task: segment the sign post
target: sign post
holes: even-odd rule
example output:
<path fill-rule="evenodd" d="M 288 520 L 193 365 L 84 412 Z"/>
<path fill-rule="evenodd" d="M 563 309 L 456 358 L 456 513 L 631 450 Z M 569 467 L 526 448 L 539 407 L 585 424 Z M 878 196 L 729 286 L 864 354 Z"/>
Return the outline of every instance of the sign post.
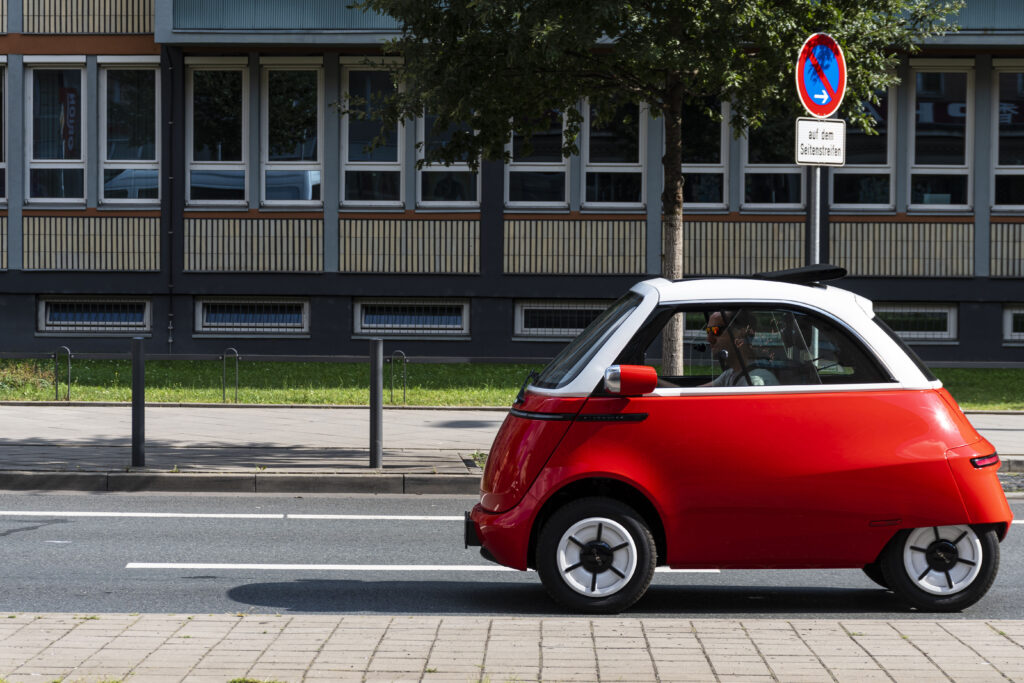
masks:
<path fill-rule="evenodd" d="M 796 164 L 814 166 L 809 209 L 811 213 L 811 247 L 810 264 L 820 263 L 820 166 L 841 166 L 845 164 L 845 120 L 827 120 L 840 108 L 846 89 L 846 64 L 842 49 L 830 35 L 823 33 L 814 33 L 805 41 L 799 52 L 795 72 L 797 92 L 802 105 L 813 118 L 798 118 L 796 124 Z"/>

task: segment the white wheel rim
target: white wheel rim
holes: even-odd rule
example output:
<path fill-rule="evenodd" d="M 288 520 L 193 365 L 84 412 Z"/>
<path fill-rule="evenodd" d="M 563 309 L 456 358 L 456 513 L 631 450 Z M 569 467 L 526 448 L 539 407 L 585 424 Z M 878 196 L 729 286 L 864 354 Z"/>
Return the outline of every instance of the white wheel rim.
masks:
<path fill-rule="evenodd" d="M 606 518 L 595 517 L 582 520 L 572 525 L 562 536 L 557 547 L 557 565 L 561 576 L 568 586 L 577 593 L 590 597 L 600 597 L 613 594 L 623 589 L 634 575 L 637 563 L 637 547 L 631 535 L 619 522 Z"/>
<path fill-rule="evenodd" d="M 939 595 L 951 595 L 959 592 L 971 585 L 980 572 L 983 556 L 981 543 L 976 533 L 968 525 L 917 528 L 911 531 L 904 545 L 903 562 L 909 577 L 917 587 L 929 593 Z"/>

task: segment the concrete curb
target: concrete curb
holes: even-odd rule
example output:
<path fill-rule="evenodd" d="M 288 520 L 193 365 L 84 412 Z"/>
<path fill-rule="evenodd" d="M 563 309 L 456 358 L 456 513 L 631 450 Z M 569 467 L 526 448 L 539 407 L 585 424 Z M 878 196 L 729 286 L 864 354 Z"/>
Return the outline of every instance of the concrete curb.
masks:
<path fill-rule="evenodd" d="M 411 494 L 449 494 L 472 495 L 479 493 L 480 475 L 380 473 L 350 474 L 319 473 L 315 474 L 246 473 L 61 472 L 39 471 L 0 471 L 0 490 L 13 491 L 142 492 L 266 493 Z"/>

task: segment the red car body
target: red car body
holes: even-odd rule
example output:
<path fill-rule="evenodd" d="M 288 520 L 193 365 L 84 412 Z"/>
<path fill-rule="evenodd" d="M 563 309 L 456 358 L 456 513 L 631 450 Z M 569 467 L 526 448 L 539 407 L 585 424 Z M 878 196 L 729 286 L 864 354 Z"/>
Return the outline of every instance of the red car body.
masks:
<path fill-rule="evenodd" d="M 1002 537 L 1012 516 L 994 466 L 976 468 L 970 460 L 995 453 L 994 447 L 977 433 L 945 389 L 940 390 L 871 392 L 865 394 L 689 397 L 675 399 L 625 398 L 554 399 L 528 393 L 506 418 L 494 442 L 481 487 L 481 501 L 470 514 L 482 544 L 498 563 L 518 569 L 531 568 L 531 537 L 546 504 L 575 483 L 606 479 L 637 492 L 656 511 L 664 529 L 663 563 L 673 568 L 760 568 L 861 567 L 874 561 L 898 528 L 960 524 L 996 524 Z M 731 434 L 738 422 L 760 438 L 744 449 L 723 451 L 721 434 Z M 663 459 L 651 457 L 658 453 L 675 456 Z"/>

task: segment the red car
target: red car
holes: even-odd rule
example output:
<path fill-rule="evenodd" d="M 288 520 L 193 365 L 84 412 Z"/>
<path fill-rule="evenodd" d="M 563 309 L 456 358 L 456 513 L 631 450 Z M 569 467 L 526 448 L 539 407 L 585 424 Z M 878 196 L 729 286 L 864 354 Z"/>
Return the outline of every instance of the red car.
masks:
<path fill-rule="evenodd" d="M 857 568 L 913 606 L 930 611 L 958 611 L 980 600 L 996 578 L 999 548 L 1013 517 L 996 474 L 1000 463 L 993 446 L 979 435 L 941 383 L 873 312 L 870 300 L 820 282 L 843 275 L 841 269 L 818 266 L 739 279 L 650 280 L 639 284 L 600 315 L 522 390 L 493 443 L 482 481 L 480 501 L 466 517 L 466 545 L 479 545 L 484 556 L 509 568 L 535 568 L 550 595 L 570 610 L 617 613 L 643 597 L 656 568 Z"/>

